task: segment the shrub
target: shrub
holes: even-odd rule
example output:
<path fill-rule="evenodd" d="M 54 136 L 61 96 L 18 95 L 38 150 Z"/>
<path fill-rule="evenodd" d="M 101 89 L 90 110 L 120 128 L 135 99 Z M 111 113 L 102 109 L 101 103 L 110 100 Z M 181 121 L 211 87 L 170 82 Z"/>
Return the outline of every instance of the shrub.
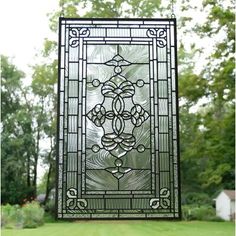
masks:
<path fill-rule="evenodd" d="M 44 211 L 39 205 L 37 202 L 26 203 L 22 208 L 18 205 L 9 205 L 9 204 L 1 206 L 1 227 L 8 228 L 34 228 L 39 226 L 43 224 L 44 223 L 43 221 Z"/>
<path fill-rule="evenodd" d="M 41 225 L 43 225 L 44 221 L 43 222 L 44 212 L 43 208 L 41 208 L 38 202 L 33 201 L 33 202 L 27 204 L 22 207 L 22 211 L 24 216 L 24 228 L 35 228 Z"/>
<path fill-rule="evenodd" d="M 46 203 L 45 207 L 45 211 L 47 212 L 54 217 L 55 215 L 55 200 L 50 200 Z"/>
<path fill-rule="evenodd" d="M 4 227 L 9 229 L 12 228 L 22 228 L 23 226 L 23 214 L 19 205 L 12 205 L 8 204 L 1 207 L 1 227 Z"/>
<path fill-rule="evenodd" d="M 201 206 L 191 205 L 184 205 L 182 208 L 182 216 L 183 220 L 197 220 L 204 221 L 202 220 L 209 221 L 222 221 L 222 219 L 216 216 L 216 214 L 215 210 L 212 206 L 206 205 Z"/>
<path fill-rule="evenodd" d="M 183 194 L 182 198 L 183 204 L 192 205 L 211 205 L 212 203 L 212 199 L 209 195 L 205 193 L 190 192 L 188 193 Z"/>

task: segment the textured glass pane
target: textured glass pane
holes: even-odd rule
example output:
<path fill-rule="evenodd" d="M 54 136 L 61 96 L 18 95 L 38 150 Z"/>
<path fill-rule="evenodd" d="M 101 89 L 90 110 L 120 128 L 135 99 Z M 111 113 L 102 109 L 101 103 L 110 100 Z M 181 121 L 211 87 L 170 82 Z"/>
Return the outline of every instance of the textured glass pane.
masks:
<path fill-rule="evenodd" d="M 69 81 L 69 96 L 72 97 L 78 97 L 78 82 L 76 81 Z"/>
<path fill-rule="evenodd" d="M 96 65 L 98 64 L 88 64 L 87 67 L 87 82 L 89 82 L 93 84 L 97 85 L 97 87 L 101 85 L 101 83 L 105 81 L 111 77 L 114 74 L 113 69 L 112 67 L 107 67 L 106 65 L 102 64 L 98 66 Z"/>
<path fill-rule="evenodd" d="M 130 201 L 127 199 L 107 199 L 106 202 L 107 208 L 112 209 L 129 209 L 130 207 Z"/>
<path fill-rule="evenodd" d="M 70 63 L 69 66 L 69 80 L 77 80 L 78 78 L 78 67 L 79 69 L 78 65 L 79 67 L 78 63 Z"/>
<path fill-rule="evenodd" d="M 68 114 L 71 115 L 77 115 L 78 113 L 78 100 L 75 98 L 69 98 L 68 101 Z"/>
<path fill-rule="evenodd" d="M 68 121 L 69 125 L 68 130 L 70 132 L 76 132 L 77 130 L 77 116 L 68 116 Z"/>
<path fill-rule="evenodd" d="M 77 151 L 77 134 L 68 134 L 68 152 L 72 152 L 75 151 L 73 152 Z"/>
<path fill-rule="evenodd" d="M 148 63 L 149 61 L 149 56 L 148 52 L 149 48 L 147 46 L 143 45 L 120 45 L 120 47 L 119 51 L 120 55 L 126 59 L 126 60 L 131 61 L 133 62 L 131 63 Z"/>
<path fill-rule="evenodd" d="M 116 178 L 114 177 L 108 172 L 104 170 L 87 170 L 86 173 L 86 189 L 87 191 L 105 190 L 117 190 L 118 188 L 118 183 Z"/>
<path fill-rule="evenodd" d="M 160 152 L 167 152 L 168 150 L 168 145 L 169 147 L 168 140 L 168 134 L 159 134 L 159 148 Z"/>
<path fill-rule="evenodd" d="M 167 91 L 168 93 L 167 88 L 167 81 L 160 81 L 158 82 L 158 86 L 159 90 L 158 88 L 159 96 L 161 98 L 166 98 L 168 96 Z"/>
<path fill-rule="evenodd" d="M 66 170 L 71 171 L 76 171 L 77 169 L 77 159 L 78 161 L 77 153 L 68 153 L 68 158 L 67 162 L 68 162 L 67 168 L 69 168 Z"/>
<path fill-rule="evenodd" d="M 70 48 L 69 59 L 71 61 L 78 61 L 79 52 L 79 48 L 77 47 L 73 48 Z"/>
<path fill-rule="evenodd" d="M 116 50 L 116 46 L 114 45 L 88 45 L 87 50 L 87 62 L 90 63 L 103 63 L 107 61 L 111 58 L 112 58 Z"/>
<path fill-rule="evenodd" d="M 167 79 L 167 74 L 166 63 L 158 63 L 158 79 L 162 80 Z"/>
<path fill-rule="evenodd" d="M 141 80 L 145 82 L 149 82 L 149 66 L 144 64 L 133 64 L 128 67 L 124 68 L 124 76 L 129 77 L 130 81 L 136 83 Z M 142 85 L 142 82 L 141 83 Z"/>
<path fill-rule="evenodd" d="M 168 132 L 168 117 L 166 116 L 159 116 L 159 132 Z"/>
<path fill-rule="evenodd" d="M 132 170 L 123 177 L 120 182 L 120 189 L 123 190 L 150 190 L 151 186 L 151 174 L 150 170 Z"/>
<path fill-rule="evenodd" d="M 109 152 L 103 149 L 102 150 L 96 153 L 95 153 L 91 150 L 87 150 L 86 163 L 86 168 L 91 170 L 92 169 L 99 169 L 104 170 L 102 169 L 107 168 L 113 165 L 115 160 L 115 158 L 109 154 Z"/>
<path fill-rule="evenodd" d="M 166 99 L 159 99 L 159 114 L 162 115 L 168 115 L 168 100 Z"/>
<path fill-rule="evenodd" d="M 168 153 L 161 153 L 159 154 L 160 162 L 160 170 L 164 171 L 168 171 L 170 169 L 169 164 L 169 157 Z"/>
<path fill-rule="evenodd" d="M 159 46 L 157 50 L 158 56 L 158 60 L 161 61 L 166 61 L 166 47 L 160 48 Z"/>

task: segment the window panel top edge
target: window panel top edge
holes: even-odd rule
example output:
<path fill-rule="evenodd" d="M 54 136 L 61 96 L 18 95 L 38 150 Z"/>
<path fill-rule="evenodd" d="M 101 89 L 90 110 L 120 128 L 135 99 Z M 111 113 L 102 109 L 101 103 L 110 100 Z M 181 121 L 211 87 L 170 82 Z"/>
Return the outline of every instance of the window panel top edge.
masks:
<path fill-rule="evenodd" d="M 135 21 L 140 21 L 144 22 L 146 21 L 150 22 L 155 21 L 176 21 L 176 18 L 101 18 L 89 18 L 83 17 L 79 18 L 73 17 L 60 17 L 61 22 L 66 21 L 98 21 L 128 21 L 126 22 Z"/>
<path fill-rule="evenodd" d="M 61 17 L 60 24 L 65 25 L 63 24 L 70 25 L 70 24 L 77 25 L 82 25 L 80 24 L 89 25 L 93 25 L 94 28 L 96 24 L 98 26 L 99 26 L 107 24 L 119 26 L 122 25 L 130 25 L 128 26 L 135 25 L 141 25 L 139 26 L 146 25 L 155 25 L 165 24 L 163 25 L 175 24 L 176 20 L 175 18 L 165 18 L 155 19 L 149 18 L 151 19 L 139 18 L 131 18 L 127 19 L 117 18 L 91 18 L 62 18 Z"/>

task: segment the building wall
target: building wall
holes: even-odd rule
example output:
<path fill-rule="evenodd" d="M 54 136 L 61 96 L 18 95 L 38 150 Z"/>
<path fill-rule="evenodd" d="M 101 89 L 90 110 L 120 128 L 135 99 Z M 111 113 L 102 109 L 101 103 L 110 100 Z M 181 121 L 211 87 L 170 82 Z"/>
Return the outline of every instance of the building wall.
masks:
<path fill-rule="evenodd" d="M 230 208 L 230 200 L 227 195 L 223 192 L 221 192 L 219 196 L 216 199 L 216 215 L 225 220 L 230 220 L 230 213 L 231 215 Z"/>
<path fill-rule="evenodd" d="M 230 212 L 230 213 L 232 217 L 235 213 L 235 201 L 231 201 Z"/>

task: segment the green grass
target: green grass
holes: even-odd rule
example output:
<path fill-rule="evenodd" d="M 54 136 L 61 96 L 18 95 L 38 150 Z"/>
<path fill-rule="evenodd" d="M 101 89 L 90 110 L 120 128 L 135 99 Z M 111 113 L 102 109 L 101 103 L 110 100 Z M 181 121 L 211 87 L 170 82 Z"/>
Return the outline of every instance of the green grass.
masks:
<path fill-rule="evenodd" d="M 132 221 L 84 221 L 56 223 L 47 223 L 43 226 L 35 229 L 21 229 L 17 230 L 9 229 L 2 229 L 2 236 L 234 236 L 234 223 L 230 222 L 202 222 L 196 221 L 188 222 L 184 221 L 180 222 L 162 221 L 142 221 L 134 220 Z"/>

